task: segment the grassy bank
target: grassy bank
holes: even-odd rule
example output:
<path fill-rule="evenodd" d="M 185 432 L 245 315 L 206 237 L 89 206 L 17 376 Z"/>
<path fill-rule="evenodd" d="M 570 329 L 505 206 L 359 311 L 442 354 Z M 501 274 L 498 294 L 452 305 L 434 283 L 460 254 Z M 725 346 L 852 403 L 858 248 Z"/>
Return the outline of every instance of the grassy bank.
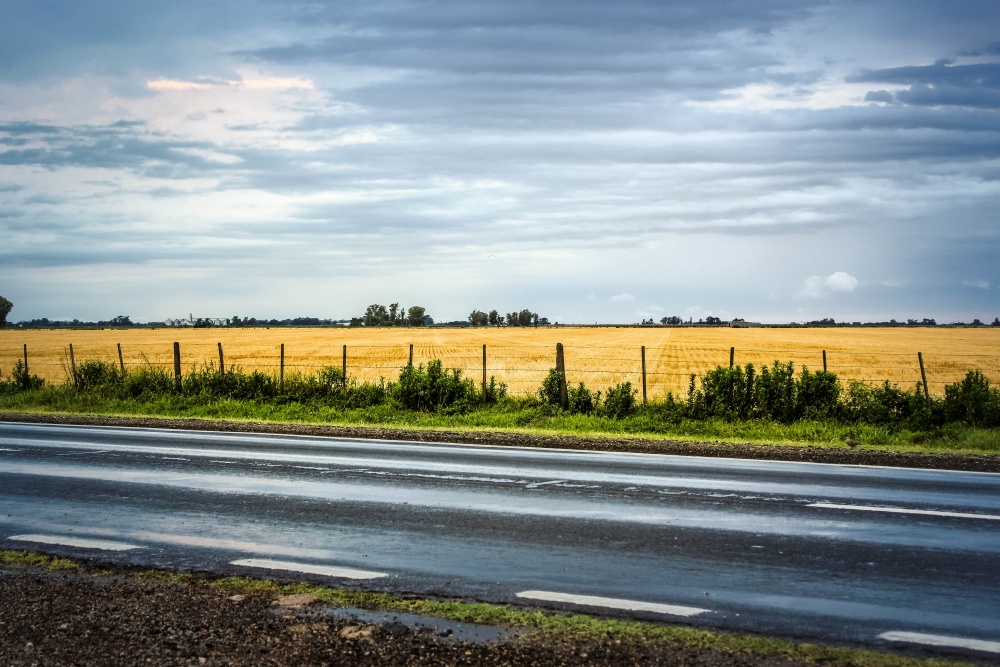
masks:
<path fill-rule="evenodd" d="M 360 408 L 347 408 L 316 403 L 276 403 L 266 400 L 210 399 L 172 394 L 123 400 L 90 392 L 71 392 L 55 386 L 34 391 L 0 395 L 0 411 L 214 419 L 241 421 L 374 426 L 414 429 L 487 430 L 598 437 L 639 437 L 800 445 L 805 444 L 844 448 L 848 436 L 861 444 L 857 447 L 902 451 L 1000 454 L 1000 430 L 976 428 L 954 423 L 924 431 L 865 424 L 845 424 L 830 420 L 801 420 L 788 424 L 765 420 L 730 421 L 718 418 L 665 421 L 656 412 L 639 406 L 633 414 L 618 419 L 594 414 L 571 414 L 522 401 L 508 400 L 465 413 L 450 413 L 403 410 L 389 404 Z"/>
<path fill-rule="evenodd" d="M 347 381 L 339 368 L 326 367 L 311 375 L 295 374 L 280 378 L 256 371 L 244 372 L 237 368 L 221 373 L 211 365 L 192 369 L 178 377 L 152 366 L 127 371 L 105 362 L 91 361 L 75 366 L 70 381 L 55 386 L 27 373 L 19 361 L 9 379 L 0 378 L 0 411 L 190 418 L 423 429 L 512 431 L 594 437 L 637 437 L 871 448 L 900 451 L 1000 454 L 1000 393 L 980 371 L 970 371 L 963 381 L 947 386 L 943 397 L 928 396 L 919 385 L 907 390 L 888 383 L 872 386 L 852 381 L 845 387 L 833 373 L 796 371 L 790 362 L 761 367 L 716 367 L 699 378 L 691 376 L 687 397 L 670 396 L 644 404 L 628 381 L 599 391 L 580 384 L 566 386 L 562 375 L 553 369 L 533 396 L 513 397 L 493 377 L 483 386 L 436 362 L 401 368 L 396 380 L 375 383 Z"/>

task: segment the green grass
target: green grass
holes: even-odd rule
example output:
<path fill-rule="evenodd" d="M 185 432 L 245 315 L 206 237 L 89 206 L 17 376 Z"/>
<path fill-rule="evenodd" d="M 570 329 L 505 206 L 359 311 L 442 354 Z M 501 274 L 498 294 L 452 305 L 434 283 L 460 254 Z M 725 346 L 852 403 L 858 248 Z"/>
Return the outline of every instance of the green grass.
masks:
<path fill-rule="evenodd" d="M 858 649 L 800 643 L 760 636 L 731 634 L 653 623 L 605 619 L 585 614 L 554 613 L 487 603 L 400 597 L 386 593 L 345 590 L 305 583 L 282 584 L 266 579 L 234 576 L 215 578 L 161 570 L 145 570 L 122 575 L 171 585 L 205 585 L 223 592 L 273 597 L 286 594 L 311 594 L 320 602 L 335 606 L 424 615 L 451 621 L 509 627 L 521 630 L 530 638 L 548 638 L 575 641 L 627 640 L 663 643 L 730 653 L 780 657 L 812 664 L 864 667 L 955 667 L 968 664 L 935 659 L 920 659 Z M 17 551 L 0 551 L 0 564 L 35 567 L 47 570 L 75 570 L 94 576 L 108 576 L 111 570 L 35 552 Z"/>
<path fill-rule="evenodd" d="M 62 387 L 48 387 L 41 390 L 0 395 L 0 411 L 217 419 L 263 422 L 373 426 L 393 428 L 475 431 L 509 431 L 548 435 L 570 435 L 594 437 L 673 439 L 844 447 L 844 439 L 849 435 L 862 443 L 863 448 L 921 452 L 947 452 L 963 454 L 1000 454 L 1000 429 L 982 429 L 953 424 L 923 432 L 863 424 L 853 425 L 836 422 L 804 420 L 788 424 L 765 421 L 727 421 L 720 419 L 670 421 L 660 418 L 655 408 L 641 409 L 634 415 L 619 420 L 601 416 L 563 413 L 525 401 L 510 400 L 463 414 L 409 411 L 387 404 L 361 409 L 338 408 L 320 403 L 306 403 L 221 399 L 166 394 L 140 400 L 103 397 L 97 392 L 78 392 Z"/>

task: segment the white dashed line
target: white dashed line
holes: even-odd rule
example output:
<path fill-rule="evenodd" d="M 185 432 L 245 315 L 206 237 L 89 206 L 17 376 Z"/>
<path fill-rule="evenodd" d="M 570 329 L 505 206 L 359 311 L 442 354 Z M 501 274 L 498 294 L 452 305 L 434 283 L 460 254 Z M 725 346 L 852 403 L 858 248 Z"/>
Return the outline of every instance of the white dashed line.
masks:
<path fill-rule="evenodd" d="M 112 551 L 121 551 L 144 548 L 138 545 L 111 541 L 52 535 L 29 534 L 11 535 L 8 539 L 13 540 L 74 547 Z"/>
<path fill-rule="evenodd" d="M 532 590 L 517 593 L 517 597 L 527 599 L 550 602 L 557 602 L 594 607 L 599 607 L 631 611 L 642 611 L 668 615 L 687 617 L 709 612 L 709 609 L 646 602 L 633 600 L 569 594 L 556 592 Z"/>
<path fill-rule="evenodd" d="M 359 579 L 373 579 L 387 576 L 386 573 L 376 572 L 333 566 L 329 566 L 264 559 L 251 559 L 232 560 L 232 565 L 314 574 L 340 578 Z"/>
<path fill-rule="evenodd" d="M 966 638 L 897 631 L 881 633 L 878 637 L 887 641 L 912 643 L 931 646 L 961 648 L 990 653 L 1000 654 L 1000 642 L 981 640 Z"/>
<path fill-rule="evenodd" d="M 924 510 L 903 508 L 881 507 L 849 505 L 826 503 L 813 503 L 806 506 L 821 508 L 879 512 L 905 514 L 936 516 L 955 518 L 967 518 L 991 520 L 1000 520 L 1000 515 L 979 514 L 975 513 L 952 512 L 931 510 Z"/>

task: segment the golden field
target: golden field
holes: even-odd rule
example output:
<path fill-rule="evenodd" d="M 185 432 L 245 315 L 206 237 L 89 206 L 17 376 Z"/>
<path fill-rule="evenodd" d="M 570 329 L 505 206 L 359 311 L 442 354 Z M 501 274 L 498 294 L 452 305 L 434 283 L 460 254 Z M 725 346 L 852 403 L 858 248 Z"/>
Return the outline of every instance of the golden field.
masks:
<path fill-rule="evenodd" d="M 258 369 L 277 374 L 280 344 L 285 343 L 286 373 L 309 372 L 325 365 L 340 367 L 343 344 L 348 346 L 348 375 L 359 380 L 393 379 L 407 361 L 410 343 L 414 346 L 414 363 L 440 358 L 447 367 L 462 368 L 468 377 L 481 378 L 482 346 L 487 345 L 487 372 L 507 384 L 514 395 L 535 390 L 554 361 L 556 342 L 564 343 L 568 379 L 599 390 L 625 379 L 640 387 L 640 348 L 646 346 L 647 384 L 650 396 L 686 392 L 689 373 L 700 373 L 719 364 L 728 365 L 730 346 L 735 347 L 736 364 L 771 364 L 775 359 L 822 370 L 822 351 L 827 350 L 828 369 L 843 378 L 877 382 L 888 380 L 908 387 L 920 380 L 917 352 L 923 352 L 931 393 L 941 393 L 945 383 L 957 381 L 970 369 L 981 369 L 994 383 L 1000 383 L 1000 327 L 964 328 L 848 328 L 786 329 L 561 327 L 557 328 L 401 329 L 296 328 L 43 330 L 0 330 L 0 371 L 7 376 L 27 343 L 30 371 L 53 383 L 66 380 L 69 344 L 73 345 L 76 362 L 92 359 L 118 362 L 116 344 L 120 343 L 127 367 L 149 363 L 172 367 L 172 342 L 179 341 L 184 368 L 218 361 L 217 343 L 223 343 L 227 368 L 233 364 L 245 370 Z"/>

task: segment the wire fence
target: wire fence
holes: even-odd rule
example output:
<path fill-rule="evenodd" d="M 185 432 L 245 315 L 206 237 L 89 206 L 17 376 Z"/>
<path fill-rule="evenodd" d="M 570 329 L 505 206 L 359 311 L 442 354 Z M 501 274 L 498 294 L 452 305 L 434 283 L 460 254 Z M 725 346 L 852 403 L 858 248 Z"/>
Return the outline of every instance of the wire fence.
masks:
<path fill-rule="evenodd" d="M 828 370 L 845 382 L 858 381 L 873 384 L 892 383 L 908 388 L 925 382 L 930 394 L 942 394 L 945 385 L 961 380 L 969 370 L 980 370 L 994 383 L 1000 382 L 1000 354 L 993 351 L 952 353 L 940 351 L 920 355 L 918 350 L 863 350 L 808 348 L 765 348 L 671 344 L 654 346 L 586 345 L 564 347 L 567 383 L 582 383 L 597 391 L 627 381 L 650 397 L 686 394 L 692 373 L 699 376 L 717 366 L 753 364 L 756 368 L 792 361 L 797 369 Z M 311 374 L 326 366 L 346 370 L 347 378 L 358 381 L 395 380 L 403 366 L 440 360 L 445 368 L 456 369 L 479 384 L 484 374 L 506 384 L 512 395 L 536 393 L 548 372 L 556 366 L 556 345 L 539 343 L 468 345 L 453 345 L 432 343 L 341 345 L 272 345 L 195 342 L 180 343 L 179 356 L 182 373 L 206 366 L 218 368 L 221 350 L 226 370 L 261 371 L 272 375 Z M 72 365 L 96 359 L 130 369 L 157 367 L 173 373 L 175 362 L 173 345 L 146 345 L 110 344 L 74 346 L 67 342 L 65 346 L 53 345 L 39 346 L 0 344 L 0 372 L 7 373 L 18 360 L 26 361 L 30 372 L 52 383 L 65 382 L 72 374 Z"/>

